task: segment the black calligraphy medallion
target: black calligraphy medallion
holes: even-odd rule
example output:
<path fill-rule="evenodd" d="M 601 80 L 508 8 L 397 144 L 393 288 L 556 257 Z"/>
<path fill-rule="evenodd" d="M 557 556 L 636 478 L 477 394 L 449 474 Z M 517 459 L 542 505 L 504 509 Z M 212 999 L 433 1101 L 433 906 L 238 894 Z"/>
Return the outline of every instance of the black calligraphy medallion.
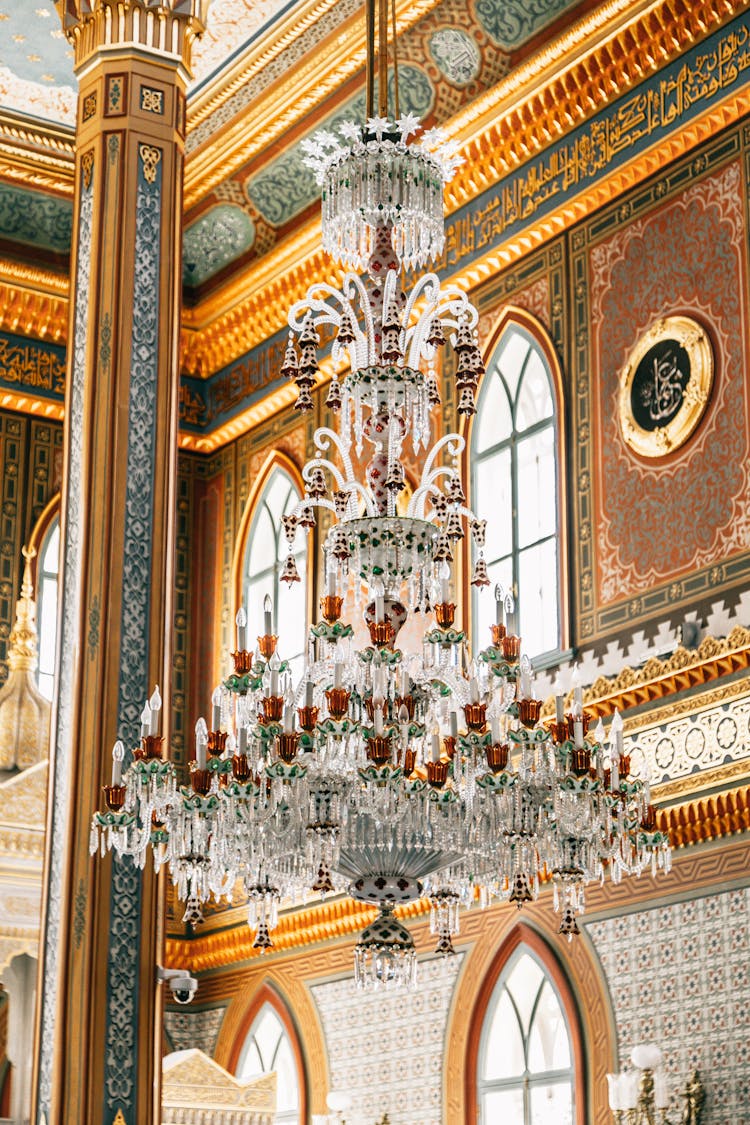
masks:
<path fill-rule="evenodd" d="M 709 335 L 698 322 L 684 315 L 673 315 L 654 322 L 635 344 L 620 375 L 618 400 L 620 428 L 625 443 L 634 452 L 646 458 L 663 458 L 681 447 L 695 431 L 708 405 L 713 379 L 713 354 Z"/>
<path fill-rule="evenodd" d="M 643 431 L 651 432 L 668 424 L 680 410 L 691 374 L 690 358 L 686 349 L 675 339 L 663 338 L 653 345 L 642 358 L 636 368 L 630 389 L 632 418 Z"/>

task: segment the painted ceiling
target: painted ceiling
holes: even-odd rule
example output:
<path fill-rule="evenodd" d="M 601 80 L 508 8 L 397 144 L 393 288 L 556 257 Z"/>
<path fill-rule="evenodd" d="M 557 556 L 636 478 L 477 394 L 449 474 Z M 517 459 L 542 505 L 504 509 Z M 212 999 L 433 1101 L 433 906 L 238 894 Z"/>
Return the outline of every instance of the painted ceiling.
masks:
<path fill-rule="evenodd" d="M 73 51 L 63 34 L 53 0 L 0 0 L 0 107 L 61 124 L 75 125 L 76 84 L 73 69 Z M 293 3 L 283 0 L 212 0 L 209 9 L 207 29 L 194 50 L 192 92 L 197 90 Z"/>
<path fill-rule="evenodd" d="M 229 275 L 259 259 L 312 215 L 320 194 L 312 173 L 304 166 L 301 140 L 318 128 L 334 129 L 342 119 L 361 120 L 365 116 L 361 73 L 352 76 L 283 135 L 283 144 L 270 144 L 205 194 L 185 215 L 183 278 L 187 296 L 194 301 L 224 282 Z M 440 0 L 399 37 L 401 110 L 415 113 L 427 127 L 448 122 L 465 104 L 497 84 L 523 52 L 525 46 L 554 21 L 577 6 L 576 0 Z M 0 0 L 0 103 L 36 116 L 52 116 L 61 108 L 74 118 L 75 98 L 71 50 L 63 36 L 52 0 Z M 207 31 L 195 50 L 195 91 L 265 28 L 294 5 L 280 0 L 211 0 Z M 68 252 L 72 209 L 70 200 L 40 194 L 23 207 L 21 190 L 0 183 L 0 242 L 34 247 L 38 259 L 47 260 Z M 224 102 L 220 110 L 203 118 L 188 136 L 188 154 L 230 119 L 241 120 L 251 102 L 278 74 L 269 64 Z M 314 52 L 327 27 L 324 16 L 304 34 L 290 41 L 277 61 L 286 71 Z M 356 13 L 359 0 L 339 0 L 327 10 L 332 27 Z"/>

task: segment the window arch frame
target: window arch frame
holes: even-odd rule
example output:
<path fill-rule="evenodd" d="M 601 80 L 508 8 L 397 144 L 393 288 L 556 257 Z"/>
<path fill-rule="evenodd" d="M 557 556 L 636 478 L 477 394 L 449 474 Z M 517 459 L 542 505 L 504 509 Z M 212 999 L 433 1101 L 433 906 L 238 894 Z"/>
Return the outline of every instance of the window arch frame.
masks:
<path fill-rule="evenodd" d="M 550 380 L 554 412 L 551 422 L 555 441 L 558 574 L 558 637 L 557 646 L 533 658 L 534 667 L 540 669 L 557 665 L 569 650 L 570 596 L 568 534 L 569 524 L 567 466 L 567 420 L 562 368 L 549 333 L 534 315 L 516 305 L 507 305 L 503 309 L 487 338 L 482 350 L 486 370 L 477 388 L 476 399 L 480 404 L 485 379 L 491 374 L 493 358 L 508 330 L 515 327 L 528 337 L 540 352 Z M 478 408 L 476 415 L 460 418 L 458 430 L 465 442 L 463 454 L 463 474 L 468 486 L 470 508 L 474 505 L 473 443 L 480 412 Z M 472 637 L 476 636 L 478 627 L 477 602 L 470 581 L 473 564 L 473 546 L 469 535 L 464 540 L 463 560 L 464 574 L 463 591 Z M 477 638 L 481 648 L 489 638 Z"/>
<path fill-rule="evenodd" d="M 57 577 L 57 596 L 54 669 L 52 675 L 53 685 L 52 703 L 57 687 L 57 678 L 58 663 L 60 583 L 62 576 L 63 546 L 62 514 L 61 493 L 58 491 L 50 498 L 33 526 L 28 543 L 29 549 L 36 551 L 31 563 L 31 571 L 36 609 L 37 641 L 37 661 L 35 673 L 38 684 L 39 668 L 39 660 L 41 652 L 41 621 L 40 580 L 43 576 L 42 567 L 43 556 L 56 520 L 60 531 Z"/>
<path fill-rule="evenodd" d="M 575 1125 L 587 1125 L 587 1074 L 582 1015 L 570 981 L 560 960 L 554 950 L 534 927 L 525 922 L 518 922 L 502 941 L 481 984 L 472 1011 L 466 1053 L 464 1098 L 466 1110 L 465 1121 L 474 1125 L 479 1119 L 479 1069 L 485 1024 L 498 982 L 518 951 L 524 947 L 533 954 L 553 984 L 568 1026 L 572 1057 Z"/>
<path fill-rule="evenodd" d="M 286 1032 L 290 1042 L 296 1067 L 299 1095 L 299 1121 L 305 1124 L 308 1120 L 309 1097 L 308 1092 L 309 1082 L 308 1069 L 302 1046 L 302 1040 L 290 1009 L 281 994 L 268 983 L 263 983 L 256 992 L 235 1034 L 226 1067 L 231 1074 L 236 1075 L 239 1062 L 247 1038 L 257 1017 L 267 1003 L 278 1017 Z"/>
<path fill-rule="evenodd" d="M 234 642 L 234 623 L 237 611 L 243 603 L 247 549 L 255 519 L 267 487 L 276 469 L 281 469 L 291 480 L 301 499 L 305 493 L 305 483 L 300 470 L 294 461 L 283 451 L 276 449 L 269 453 L 254 480 L 244 507 L 235 542 L 231 582 L 232 599 L 231 616 L 232 642 Z M 310 612 L 314 579 L 312 562 L 315 557 L 314 547 L 317 530 L 317 524 L 310 533 L 304 529 L 297 533 L 304 536 L 304 551 L 306 555 L 305 575 L 303 581 L 305 593 L 305 622 L 307 627 Z M 255 639 L 248 637 L 248 644 L 254 648 Z"/>

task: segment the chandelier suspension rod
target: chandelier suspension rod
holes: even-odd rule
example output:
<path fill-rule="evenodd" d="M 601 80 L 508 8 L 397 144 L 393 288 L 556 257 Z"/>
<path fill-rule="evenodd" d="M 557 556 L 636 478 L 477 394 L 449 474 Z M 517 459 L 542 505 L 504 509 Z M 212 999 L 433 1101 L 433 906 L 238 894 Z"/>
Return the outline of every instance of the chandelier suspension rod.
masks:
<path fill-rule="evenodd" d="M 379 0 L 378 23 L 378 76 L 379 98 L 379 117 L 388 118 L 388 73 L 388 4 L 387 0 Z"/>
<path fill-rule="evenodd" d="M 391 16 L 393 43 L 394 92 L 394 119 L 398 120 L 400 117 L 398 68 L 397 45 L 396 10 L 396 0 L 391 0 Z"/>
<path fill-rule="evenodd" d="M 366 0 L 366 119 L 368 120 L 374 116 L 374 62 L 375 40 L 375 0 Z"/>

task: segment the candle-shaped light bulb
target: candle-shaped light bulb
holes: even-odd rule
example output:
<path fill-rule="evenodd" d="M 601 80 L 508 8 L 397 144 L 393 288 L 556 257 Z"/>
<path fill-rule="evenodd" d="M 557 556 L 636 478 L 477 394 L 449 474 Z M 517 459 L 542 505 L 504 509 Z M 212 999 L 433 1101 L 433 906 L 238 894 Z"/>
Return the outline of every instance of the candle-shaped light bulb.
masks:
<path fill-rule="evenodd" d="M 149 701 L 149 705 L 151 713 L 150 722 L 150 736 L 156 736 L 159 732 L 159 715 L 162 705 L 162 699 L 160 693 L 158 684 L 157 683 Z"/>
<path fill-rule="evenodd" d="M 504 625 L 504 601 L 505 593 L 502 585 L 498 583 L 494 586 L 495 609 L 495 619 L 496 625 Z"/>
<path fill-rule="evenodd" d="M 654 1087 L 654 1099 L 655 1107 L 659 1110 L 664 1110 L 668 1108 L 670 1100 L 670 1094 L 664 1070 L 660 1067 L 653 1071 Z"/>
<path fill-rule="evenodd" d="M 443 561 L 440 568 L 440 601 L 447 604 L 450 600 L 450 568 L 447 562 Z"/>
<path fill-rule="evenodd" d="M 553 690 L 555 698 L 555 704 L 556 722 L 559 724 L 564 722 L 564 698 L 561 680 L 559 674 L 555 678 L 553 686 Z"/>
<path fill-rule="evenodd" d="M 151 719 L 151 711 L 148 703 L 146 703 L 141 713 L 140 722 L 141 720 L 141 737 L 148 737 L 150 733 Z"/>
<path fill-rule="evenodd" d="M 517 619 L 514 600 L 511 594 L 507 593 L 505 598 L 504 605 L 506 633 L 511 636 L 516 635 L 517 629 L 516 619 Z"/>
<path fill-rule="evenodd" d="M 602 719 L 600 717 L 596 725 L 594 732 L 594 737 L 597 744 L 603 744 L 605 737 L 605 731 Z"/>
<path fill-rule="evenodd" d="M 408 740 L 409 728 L 409 714 L 406 706 L 403 704 L 399 707 L 398 718 L 402 743 L 405 749 Z"/>
<path fill-rule="evenodd" d="M 400 671 L 400 694 L 402 698 L 408 695 L 411 689 L 411 680 L 408 672 L 402 664 Z"/>
<path fill-rule="evenodd" d="M 195 729 L 196 743 L 196 763 L 198 769 L 203 770 L 206 768 L 207 733 L 207 726 L 204 718 L 200 717 L 196 723 Z"/>
<path fill-rule="evenodd" d="M 451 710 L 449 715 L 450 731 L 451 738 L 457 738 L 458 732 L 458 716 L 457 711 Z"/>
<path fill-rule="evenodd" d="M 278 654 L 275 650 L 268 663 L 270 672 L 269 689 L 269 695 L 276 697 L 279 695 L 279 671 L 281 664 Z"/>
<path fill-rule="evenodd" d="M 520 667 L 520 696 L 524 699 L 532 699 L 532 665 L 527 655 L 524 655 L 521 660 Z"/>
<path fill-rule="evenodd" d="M 471 703 L 479 703 L 479 686 L 477 677 L 473 675 L 470 680 L 469 688 L 470 700 Z"/>
<path fill-rule="evenodd" d="M 217 685 L 212 694 L 211 730 L 216 731 L 220 730 L 221 724 L 221 715 L 222 695 L 221 688 Z"/>
<path fill-rule="evenodd" d="M 439 729 L 434 729 L 431 736 L 431 760 L 434 764 L 440 761 L 441 751 L 441 743 Z"/>
<path fill-rule="evenodd" d="M 122 785 L 122 765 L 125 751 L 123 742 L 118 739 L 114 744 L 112 751 L 112 765 L 111 784 L 113 787 Z"/>
<path fill-rule="evenodd" d="M 384 621 L 384 587 L 382 582 L 378 582 L 373 585 L 374 603 L 375 623 L 381 623 Z"/>
<path fill-rule="evenodd" d="M 263 606 L 264 616 L 264 633 L 267 635 L 272 635 L 273 631 L 273 623 L 272 619 L 273 613 L 273 608 L 272 601 L 268 593 L 264 598 Z"/>
<path fill-rule="evenodd" d="M 618 709 L 616 709 L 613 716 L 610 729 L 611 733 L 614 733 L 615 753 L 619 765 L 619 760 L 623 752 L 623 721 Z"/>
<path fill-rule="evenodd" d="M 235 620 L 237 629 L 237 647 L 238 651 L 245 651 L 247 647 L 247 615 L 243 605 L 238 609 Z"/>
<path fill-rule="evenodd" d="M 580 669 L 578 663 L 574 667 L 571 679 L 571 683 L 573 690 L 573 715 L 582 715 L 582 690 Z"/>

